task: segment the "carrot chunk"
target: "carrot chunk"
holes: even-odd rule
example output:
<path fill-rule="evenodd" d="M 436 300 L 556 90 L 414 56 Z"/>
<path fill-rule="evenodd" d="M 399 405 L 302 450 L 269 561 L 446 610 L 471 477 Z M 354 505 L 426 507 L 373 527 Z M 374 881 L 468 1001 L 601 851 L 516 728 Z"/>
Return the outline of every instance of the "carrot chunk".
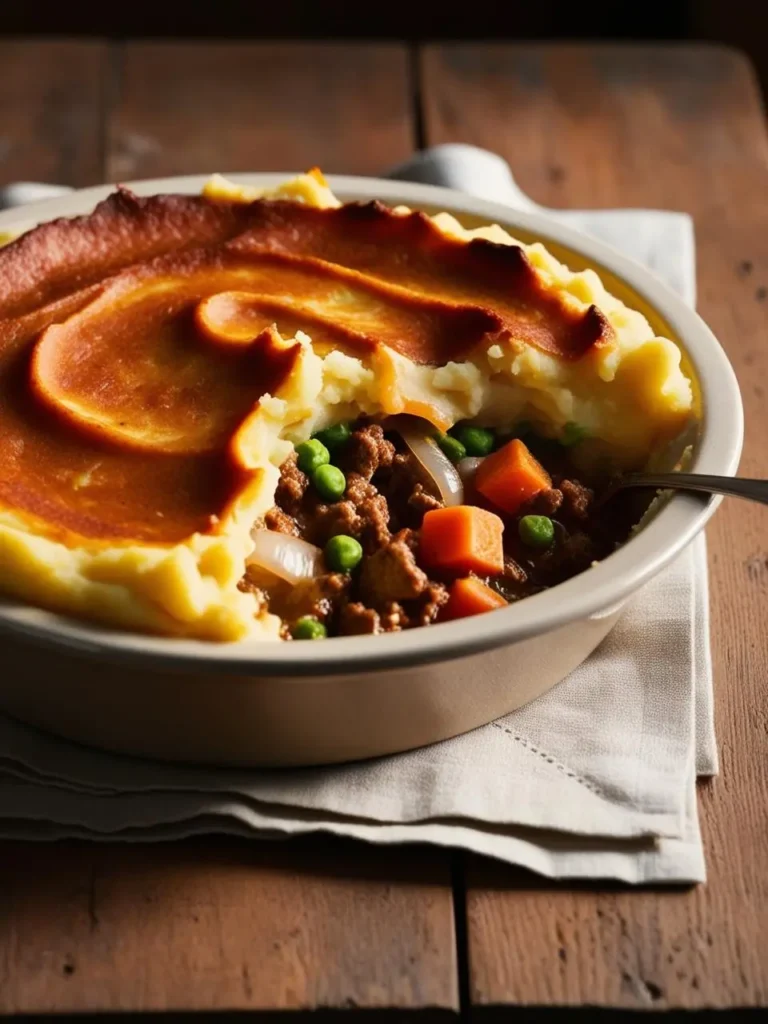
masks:
<path fill-rule="evenodd" d="M 504 528 L 504 522 L 493 513 L 475 506 L 461 505 L 438 509 L 427 512 L 423 519 L 419 552 L 419 562 L 425 569 L 465 575 L 470 572 L 485 575 L 500 573 L 503 569 L 503 557 L 502 535 Z"/>
<path fill-rule="evenodd" d="M 440 621 L 448 621 L 483 613 L 507 605 L 505 599 L 480 580 L 472 576 L 455 580 L 449 591 L 449 599 L 442 609 L 440 616 Z"/>
<path fill-rule="evenodd" d="M 514 515 L 524 503 L 541 491 L 551 487 L 551 478 L 545 469 L 534 457 L 523 442 L 519 439 L 515 439 L 485 458 L 479 466 L 475 475 L 475 486 L 480 493 L 495 505 L 509 514 Z"/>

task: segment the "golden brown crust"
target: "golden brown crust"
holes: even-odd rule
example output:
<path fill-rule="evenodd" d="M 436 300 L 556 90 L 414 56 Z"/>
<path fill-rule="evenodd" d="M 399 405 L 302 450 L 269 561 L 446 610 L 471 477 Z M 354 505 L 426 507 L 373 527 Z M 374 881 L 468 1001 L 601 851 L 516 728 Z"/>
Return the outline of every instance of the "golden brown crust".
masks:
<path fill-rule="evenodd" d="M 477 239 L 467 242 L 446 236 L 429 217 L 419 212 L 398 215 L 378 201 L 322 209 L 280 200 L 252 203 L 252 226 L 231 244 L 240 251 L 263 250 L 303 260 L 312 259 L 360 273 L 369 279 L 409 290 L 413 301 L 443 301 L 450 309 L 458 304 L 486 314 L 486 334 L 505 334 L 565 359 L 578 359 L 593 347 L 611 341 L 613 332 L 605 317 L 593 306 L 583 312 L 574 310 L 557 291 L 548 289 L 521 247 Z M 426 352 L 413 345 L 405 354 L 417 362 L 442 362 L 473 346 L 465 341 L 448 346 L 455 352 Z"/>
<path fill-rule="evenodd" d="M 477 346 L 510 339 L 570 361 L 611 340 L 611 327 L 594 306 L 580 312 L 544 284 L 520 247 L 477 240 L 466 242 L 446 236 L 422 213 L 397 214 L 377 202 L 320 209 L 288 201 L 260 200 L 246 205 L 190 196 L 139 197 L 122 188 L 87 216 L 41 225 L 0 252 L 0 503 L 34 523 L 34 530 L 50 537 L 173 544 L 195 532 L 210 532 L 251 478 L 233 440 L 264 394 L 277 392 L 295 369 L 302 347 L 280 340 L 306 329 L 320 353 L 337 347 L 368 358 L 391 349 L 415 363 L 438 365 L 468 357 Z"/>
<path fill-rule="evenodd" d="M 140 197 L 122 187 L 96 206 L 91 214 L 70 218 L 61 218 L 41 225 L 0 249 L 0 319 L 21 316 L 73 292 L 98 282 L 128 266 L 169 252 L 222 242 L 245 230 L 250 220 L 249 207 L 242 204 L 214 202 L 199 196 L 171 195 Z"/>

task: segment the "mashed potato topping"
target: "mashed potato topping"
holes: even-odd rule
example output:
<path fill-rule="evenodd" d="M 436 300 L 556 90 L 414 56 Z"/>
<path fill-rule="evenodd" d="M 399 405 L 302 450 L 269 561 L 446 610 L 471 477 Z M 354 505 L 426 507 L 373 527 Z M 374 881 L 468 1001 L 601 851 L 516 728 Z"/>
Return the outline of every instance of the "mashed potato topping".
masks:
<path fill-rule="evenodd" d="M 4 590 L 32 603 L 132 629 L 220 640 L 277 637 L 280 621 L 239 588 L 253 522 L 271 507 L 280 466 L 294 445 L 322 427 L 365 414 L 378 417 L 404 412 L 424 417 L 442 430 L 463 418 L 498 427 L 525 417 L 553 438 L 577 424 L 587 436 L 581 457 L 636 467 L 683 429 L 691 416 L 692 396 L 675 343 L 655 336 L 646 319 L 607 293 L 594 271 L 572 273 L 541 246 L 518 243 L 498 225 L 467 231 L 448 213 L 432 217 L 374 204 L 340 204 L 315 170 L 266 193 L 212 177 L 201 197 L 166 196 L 140 200 L 121 189 L 88 217 L 43 225 L 1 250 L 0 270 L 0 582 Z"/>

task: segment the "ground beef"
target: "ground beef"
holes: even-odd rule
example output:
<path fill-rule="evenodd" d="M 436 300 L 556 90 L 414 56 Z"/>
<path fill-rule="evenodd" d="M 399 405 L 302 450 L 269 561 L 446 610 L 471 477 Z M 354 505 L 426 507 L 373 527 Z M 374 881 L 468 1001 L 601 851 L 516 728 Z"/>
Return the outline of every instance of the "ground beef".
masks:
<path fill-rule="evenodd" d="M 435 621 L 442 606 L 447 602 L 449 595 L 447 587 L 441 583 L 430 581 L 421 596 L 418 607 L 410 617 L 410 625 L 427 625 Z"/>
<path fill-rule="evenodd" d="M 363 476 L 355 471 L 350 471 L 347 475 L 347 484 L 345 494 L 346 500 L 351 501 L 356 507 L 379 493 L 376 487 Z"/>
<path fill-rule="evenodd" d="M 376 473 L 373 482 L 386 499 L 389 509 L 389 526 L 392 533 L 408 527 L 419 528 L 426 512 L 434 508 L 442 507 L 441 501 L 430 493 L 423 478 L 423 471 L 410 452 L 397 452 L 390 466 L 383 468 Z"/>
<path fill-rule="evenodd" d="M 385 607 L 381 616 L 381 627 L 384 632 L 391 632 L 400 631 L 410 625 L 409 618 L 401 604 L 397 602 L 390 602 Z"/>
<path fill-rule="evenodd" d="M 298 524 L 295 519 L 280 508 L 276 506 L 267 512 L 264 518 L 264 524 L 265 528 L 280 533 L 295 536 L 301 536 L 301 531 Z"/>
<path fill-rule="evenodd" d="M 413 484 L 417 470 L 414 466 L 413 454 L 409 451 L 404 452 L 397 452 L 392 463 L 392 469 L 394 474 L 405 470 L 407 475 L 403 478 L 410 484 Z"/>
<path fill-rule="evenodd" d="M 342 534 L 359 538 L 362 534 L 365 523 L 353 502 L 346 500 L 331 504 L 318 503 L 314 508 L 311 517 L 311 524 L 308 528 L 307 534 L 316 545 L 323 547 L 331 537 Z"/>
<path fill-rule="evenodd" d="M 364 602 L 382 610 L 389 602 L 407 601 L 418 597 L 425 589 L 429 581 L 423 570 L 417 565 L 412 546 L 410 531 L 401 531 L 388 544 L 377 551 L 364 561 L 360 577 L 360 592 Z"/>
<path fill-rule="evenodd" d="M 382 427 L 377 424 L 370 424 L 353 431 L 344 453 L 344 464 L 368 481 L 370 480 L 379 469 L 391 467 L 395 454 L 395 447 L 391 442 L 385 439 Z"/>
<path fill-rule="evenodd" d="M 339 619 L 339 634 L 344 635 L 351 635 L 374 634 L 381 632 L 381 624 L 379 615 L 375 610 L 365 607 L 361 602 L 353 602 L 345 605 L 341 608 Z"/>
<path fill-rule="evenodd" d="M 443 502 L 438 498 L 426 491 L 421 483 L 417 482 L 414 486 L 413 490 L 408 499 L 408 504 L 410 508 L 414 509 L 417 515 L 422 519 L 426 512 L 444 507 Z"/>
<path fill-rule="evenodd" d="M 398 539 L 407 545 L 415 556 L 417 554 L 419 545 L 419 534 L 417 530 L 408 528 L 398 531 Z"/>
<path fill-rule="evenodd" d="M 350 472 L 347 477 L 346 500 L 353 505 L 361 521 L 359 532 L 355 535 L 359 537 L 366 553 L 372 553 L 387 543 L 390 539 L 389 520 L 390 513 L 386 498 L 378 492 L 377 488 L 356 472 Z"/>
<path fill-rule="evenodd" d="M 267 598 L 260 579 L 251 571 L 251 567 L 247 565 L 245 573 L 238 583 L 238 588 L 241 592 L 251 594 L 256 598 L 257 602 L 260 606 L 266 602 Z"/>
<path fill-rule="evenodd" d="M 281 466 L 280 479 L 277 486 L 275 497 L 275 504 L 285 512 L 294 517 L 299 515 L 302 503 L 309 484 L 308 477 L 298 468 L 295 451 Z"/>
<path fill-rule="evenodd" d="M 563 503 L 563 494 L 561 490 L 556 488 L 549 488 L 540 492 L 528 501 L 520 510 L 519 515 L 521 516 L 531 514 L 542 515 L 553 517 L 558 511 Z"/>
<path fill-rule="evenodd" d="M 582 520 L 586 519 L 594 496 L 593 492 L 578 481 L 563 479 L 560 484 L 560 489 L 562 496 L 563 511 L 574 518 Z"/>

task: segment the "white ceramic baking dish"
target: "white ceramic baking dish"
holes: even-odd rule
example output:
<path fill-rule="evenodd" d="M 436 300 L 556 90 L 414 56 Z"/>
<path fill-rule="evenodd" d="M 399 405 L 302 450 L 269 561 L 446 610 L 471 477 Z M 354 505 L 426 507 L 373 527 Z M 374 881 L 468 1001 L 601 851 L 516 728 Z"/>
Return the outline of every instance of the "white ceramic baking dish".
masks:
<path fill-rule="evenodd" d="M 680 493 L 664 504 L 633 539 L 597 566 L 551 590 L 490 614 L 396 634 L 332 639 L 318 643 L 263 643 L 215 644 L 118 632 L 4 599 L 0 604 L 1 659 L 0 706 L 20 719 L 80 741 L 125 752 L 193 762 L 297 765 L 363 758 L 431 743 L 487 723 L 544 693 L 584 660 L 611 629 L 631 595 L 670 562 L 700 532 L 719 502 Z M 693 450 L 692 472 L 734 474 L 742 445 L 742 408 L 737 382 L 725 353 L 702 320 L 652 274 L 611 248 L 543 216 L 427 185 L 336 176 L 330 186 L 344 200 L 380 199 L 429 211 L 448 210 L 468 225 L 498 221 L 523 240 L 541 239 L 571 268 L 594 266 L 612 290 L 648 316 L 658 332 L 680 343 L 699 393 L 701 418 Z M 87 212 L 112 189 L 102 186 L 0 213 L 0 231 L 20 231 L 51 218 Z M 130 183 L 137 193 L 199 192 L 206 178 L 195 176 Z M 232 174 L 234 180 L 261 186 L 274 186 L 288 174 Z"/>

